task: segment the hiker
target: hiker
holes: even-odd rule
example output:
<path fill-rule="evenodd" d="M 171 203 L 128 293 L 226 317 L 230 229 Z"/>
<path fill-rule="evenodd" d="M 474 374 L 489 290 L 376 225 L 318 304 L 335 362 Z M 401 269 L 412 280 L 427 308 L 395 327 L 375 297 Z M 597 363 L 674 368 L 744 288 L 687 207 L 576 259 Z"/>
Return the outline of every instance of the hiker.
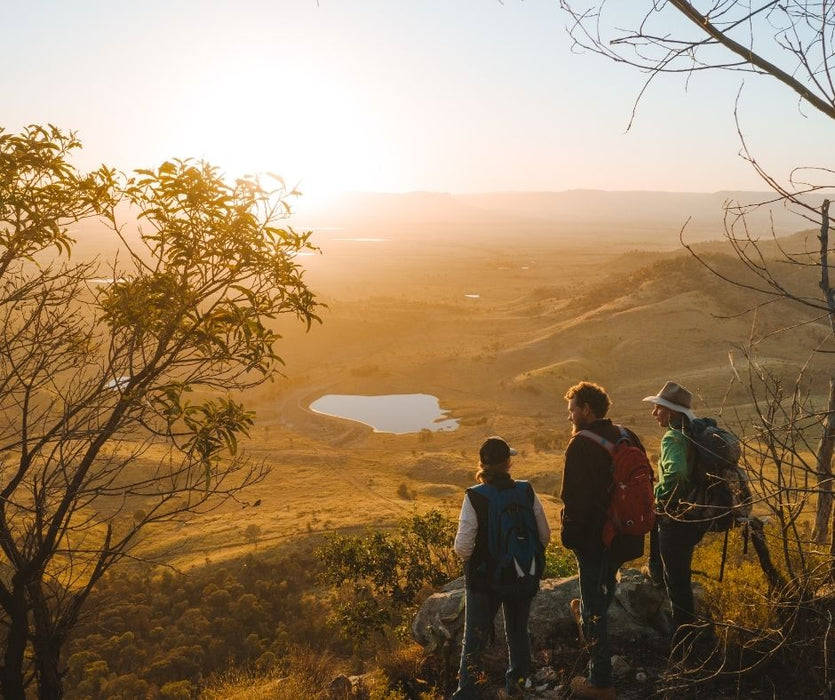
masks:
<path fill-rule="evenodd" d="M 571 601 L 572 613 L 580 628 L 581 638 L 589 648 L 590 656 L 588 675 L 573 677 L 570 686 L 574 696 L 585 698 L 615 698 L 610 649 L 607 632 L 608 609 L 614 597 L 617 571 L 621 564 L 643 555 L 643 536 L 616 534 L 609 547 L 604 546 L 603 533 L 606 525 L 613 466 L 612 457 L 594 441 L 578 433 L 587 429 L 614 444 L 622 437 L 621 428 L 605 417 L 612 403 L 604 388 L 594 383 L 583 381 L 569 388 L 564 397 L 568 402 L 568 417 L 573 427 L 573 433 L 565 452 L 565 463 L 560 497 L 563 503 L 561 530 L 562 545 L 574 552 L 579 570 L 580 599 Z M 640 441 L 632 431 L 624 429 L 630 443 L 645 453 Z"/>
<path fill-rule="evenodd" d="M 528 622 L 532 599 L 538 589 L 544 563 L 544 550 L 550 540 L 550 529 L 541 503 L 532 486 L 527 481 L 515 481 L 510 475 L 511 457 L 517 454 L 501 437 L 493 436 L 486 439 L 479 450 L 480 466 L 476 476 L 479 485 L 468 488 L 463 501 L 453 548 L 463 561 L 466 582 L 464 634 L 458 684 L 452 700 L 476 698 L 476 683 L 481 667 L 481 656 L 493 636 L 493 622 L 500 606 L 503 610 L 509 662 L 505 684 L 508 697 L 521 696 L 531 668 L 531 652 Z M 499 537 L 490 538 L 489 534 L 502 535 L 502 528 L 515 536 L 500 539 L 511 540 L 528 550 L 513 551 L 508 567 L 496 560 L 506 561 L 504 548 L 499 547 Z M 509 529 L 517 514 L 516 530 Z"/>
<path fill-rule="evenodd" d="M 658 556 L 662 564 L 663 578 L 671 604 L 674 644 L 677 637 L 676 633 L 682 626 L 695 623 L 693 594 L 691 586 L 693 550 L 704 534 L 704 528 L 698 523 L 683 520 L 681 516 L 688 507 L 681 501 L 691 490 L 688 455 L 690 424 L 696 418 L 691 409 L 692 393 L 674 381 L 667 381 L 657 395 L 645 397 L 643 401 L 653 403 L 652 415 L 665 432 L 661 440 L 658 468 L 658 480 L 655 486 L 656 509 L 658 513 L 657 554 L 651 550 L 649 568 L 658 572 Z"/>

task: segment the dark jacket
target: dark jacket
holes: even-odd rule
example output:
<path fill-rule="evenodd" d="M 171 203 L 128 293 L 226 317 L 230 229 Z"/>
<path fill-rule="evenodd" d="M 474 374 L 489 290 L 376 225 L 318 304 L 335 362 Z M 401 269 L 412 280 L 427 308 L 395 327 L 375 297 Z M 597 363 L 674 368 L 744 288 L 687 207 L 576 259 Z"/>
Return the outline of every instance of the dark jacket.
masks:
<path fill-rule="evenodd" d="M 564 505 L 561 520 L 561 539 L 563 546 L 583 555 L 602 553 L 605 549 L 602 538 L 612 479 L 612 461 L 608 452 L 593 440 L 579 435 L 573 435 L 565 451 L 565 463 L 560 497 Z M 643 548 L 643 537 L 619 535 L 612 541 L 611 554 L 618 564 L 641 555 Z M 608 419 L 599 419 L 586 428 L 614 443 L 620 436 L 619 428 Z M 630 438 L 639 449 L 644 449 L 638 437 L 631 431 L 627 429 Z"/>

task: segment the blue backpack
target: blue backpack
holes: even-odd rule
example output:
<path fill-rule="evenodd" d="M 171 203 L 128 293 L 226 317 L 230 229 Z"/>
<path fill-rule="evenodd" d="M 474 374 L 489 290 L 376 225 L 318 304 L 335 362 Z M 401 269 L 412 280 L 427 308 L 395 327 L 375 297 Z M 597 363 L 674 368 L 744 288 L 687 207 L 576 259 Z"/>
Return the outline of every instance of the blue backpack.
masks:
<path fill-rule="evenodd" d="M 489 558 L 488 567 L 488 578 L 491 589 L 497 594 L 507 597 L 531 597 L 538 591 L 545 564 L 544 548 L 541 542 L 533 509 L 534 491 L 529 482 L 520 480 L 511 488 L 500 490 L 489 484 L 480 484 L 469 489 L 488 499 L 488 521 L 487 542 Z"/>

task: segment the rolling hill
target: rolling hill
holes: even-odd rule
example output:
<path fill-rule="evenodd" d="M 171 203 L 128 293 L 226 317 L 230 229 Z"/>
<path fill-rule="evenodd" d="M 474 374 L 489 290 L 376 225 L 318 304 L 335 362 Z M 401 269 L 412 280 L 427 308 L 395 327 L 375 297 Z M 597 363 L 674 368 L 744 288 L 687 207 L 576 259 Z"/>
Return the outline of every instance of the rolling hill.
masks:
<path fill-rule="evenodd" d="M 805 351 L 827 336 L 828 327 L 782 302 L 752 312 L 763 300 L 750 290 L 729 286 L 682 250 L 635 249 L 622 229 L 610 230 L 619 245 L 584 248 L 581 237 L 518 237 L 510 247 L 499 246 L 488 232 L 483 239 L 456 236 L 453 228 L 443 244 L 407 236 L 372 242 L 323 240 L 323 255 L 306 259 L 308 281 L 328 305 L 321 325 L 306 333 L 294 325 L 281 326 L 280 353 L 285 361 L 287 378 L 242 397 L 258 416 L 248 452 L 274 466 L 272 474 L 259 490 L 262 506 L 216 512 L 200 523 L 199 551 L 177 554 L 183 561 L 231 556 L 246 550 L 245 526 L 259 524 L 267 543 L 315 532 L 389 522 L 414 508 L 440 507 L 453 514 L 459 505 L 461 488 L 474 469 L 477 446 L 487 434 L 505 434 L 525 455 L 518 467 L 544 490 L 550 515 L 556 517 L 555 495 L 561 471 L 562 449 L 569 433 L 562 396 L 568 386 L 584 378 L 606 385 L 614 400 L 613 417 L 634 427 L 651 449 L 660 437 L 642 397 L 655 392 L 667 379 L 679 379 L 698 396 L 697 412 L 745 414 L 751 404 L 744 386 L 747 366 L 743 356 L 753 329 L 760 358 L 791 381 L 807 358 Z M 309 403 L 327 393 L 364 394 L 433 393 L 461 424 L 458 430 L 428 435 L 377 434 L 365 425 L 311 413 Z M 711 262 L 734 274 L 746 271 L 715 242 L 700 248 Z M 812 393 L 824 394 L 828 369 L 821 354 L 805 370 Z M 790 271 L 806 289 L 815 290 L 814 269 Z M 172 549 L 185 532 L 154 540 L 154 547 Z M 397 495 L 402 484 L 417 494 L 416 502 Z M 769 333 L 802 320 L 810 321 L 788 333 Z M 800 246 L 801 234 L 781 241 Z"/>

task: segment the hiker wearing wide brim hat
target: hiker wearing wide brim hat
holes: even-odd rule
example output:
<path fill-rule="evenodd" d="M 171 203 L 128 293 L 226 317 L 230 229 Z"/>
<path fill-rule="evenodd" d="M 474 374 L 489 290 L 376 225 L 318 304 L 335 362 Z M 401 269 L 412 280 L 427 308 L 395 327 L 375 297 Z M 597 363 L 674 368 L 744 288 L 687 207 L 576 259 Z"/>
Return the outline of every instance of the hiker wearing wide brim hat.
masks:
<path fill-rule="evenodd" d="M 668 409 L 674 413 L 679 413 L 691 421 L 697 418 L 691 409 L 692 399 L 692 393 L 684 387 L 673 381 L 667 381 L 657 395 L 645 397 L 643 400 Z"/>
<path fill-rule="evenodd" d="M 684 507 L 681 500 L 691 489 L 688 456 L 690 422 L 696 418 L 692 410 L 692 392 L 676 382 L 667 381 L 658 393 L 642 400 L 653 404 L 652 415 L 665 432 L 661 440 L 658 464 L 658 480 L 655 486 L 655 496 L 658 515 L 656 531 L 651 534 L 649 568 L 651 576 L 656 579 L 661 572 L 671 603 L 671 611 L 675 630 L 695 622 L 692 586 L 692 559 L 695 546 L 701 539 L 704 530 L 695 523 L 686 521 L 679 517 Z"/>

